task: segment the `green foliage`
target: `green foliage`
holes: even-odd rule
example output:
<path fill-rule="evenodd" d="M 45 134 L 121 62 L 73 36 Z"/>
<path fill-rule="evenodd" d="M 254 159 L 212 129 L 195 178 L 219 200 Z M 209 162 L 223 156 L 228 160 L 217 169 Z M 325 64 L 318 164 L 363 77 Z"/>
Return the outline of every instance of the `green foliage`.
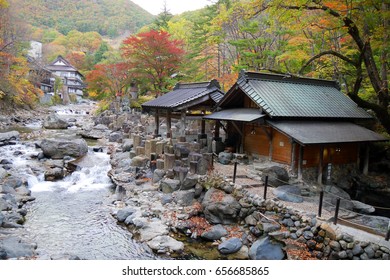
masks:
<path fill-rule="evenodd" d="M 81 32 L 89 32 L 94 31 L 104 36 L 115 37 L 127 31 L 134 33 L 143 26 L 152 22 L 153 16 L 132 2 L 127 0 L 118 0 L 114 1 L 108 0 L 91 1 L 87 0 L 52 0 L 48 1 L 44 0 L 10 0 L 9 2 L 20 10 L 20 16 L 33 26 L 45 29 L 50 28 L 55 29 L 65 35 L 73 30 L 77 30 Z"/>
<path fill-rule="evenodd" d="M 212 188 L 219 189 L 221 189 L 226 183 L 222 175 L 216 172 L 208 172 L 210 173 L 206 176 L 202 177 L 199 179 L 199 183 L 204 189 L 208 190 Z"/>

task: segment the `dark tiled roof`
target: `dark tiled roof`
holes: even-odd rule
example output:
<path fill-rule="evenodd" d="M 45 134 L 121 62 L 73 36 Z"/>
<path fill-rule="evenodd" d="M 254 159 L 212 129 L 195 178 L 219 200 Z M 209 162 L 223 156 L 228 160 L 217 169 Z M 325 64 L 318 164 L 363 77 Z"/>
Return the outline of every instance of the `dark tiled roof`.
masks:
<path fill-rule="evenodd" d="M 219 102 L 222 98 L 224 93 L 221 90 L 219 84 L 216 80 L 211 80 L 213 81 L 207 82 L 197 83 L 177 84 L 172 91 L 165 94 L 153 100 L 146 102 L 141 106 L 145 109 L 149 109 L 153 108 L 160 109 L 170 109 L 173 111 L 184 109 L 210 100 L 215 103 Z"/>
<path fill-rule="evenodd" d="M 242 72 L 237 82 L 227 95 L 234 94 L 235 90 L 234 88 L 238 85 L 244 93 L 248 95 L 265 113 L 271 117 L 306 118 L 328 118 L 351 119 L 364 119 L 371 118 L 371 116 L 340 91 L 336 82 L 324 80 L 295 77 L 284 75 L 269 74 L 250 72 Z M 223 107 L 223 101 L 219 105 Z"/>
<path fill-rule="evenodd" d="M 312 121 L 267 121 L 271 126 L 294 139 L 299 143 L 304 145 L 309 144 L 343 143 L 360 142 L 366 142 L 389 141 L 385 137 L 365 128 L 355 124 L 347 122 L 334 122 Z"/>

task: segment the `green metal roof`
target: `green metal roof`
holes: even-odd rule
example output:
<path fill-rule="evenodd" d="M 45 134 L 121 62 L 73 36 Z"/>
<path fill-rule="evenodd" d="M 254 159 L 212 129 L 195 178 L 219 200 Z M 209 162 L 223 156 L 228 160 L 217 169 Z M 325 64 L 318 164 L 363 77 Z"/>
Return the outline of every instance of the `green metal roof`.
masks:
<path fill-rule="evenodd" d="M 276 129 L 292 138 L 297 142 L 303 145 L 312 144 L 346 143 L 373 142 L 386 141 L 390 140 L 381 135 L 355 124 L 347 122 L 335 122 L 313 121 L 268 121 L 266 122 Z"/>
<path fill-rule="evenodd" d="M 321 118 L 356 119 L 368 119 L 372 117 L 349 98 L 340 91 L 337 84 L 333 81 L 314 79 L 272 74 L 249 72 L 242 72 L 236 84 L 229 91 L 217 106 L 224 107 L 224 100 L 228 100 L 228 95 L 235 94 L 237 86 L 271 118 Z"/>
<path fill-rule="evenodd" d="M 203 117 L 203 119 L 218 120 L 234 121 L 251 122 L 259 119 L 264 117 L 265 115 L 260 112 L 259 109 L 249 108 L 235 108 L 231 109 L 226 109 L 221 111 L 215 112 L 209 115 Z"/>

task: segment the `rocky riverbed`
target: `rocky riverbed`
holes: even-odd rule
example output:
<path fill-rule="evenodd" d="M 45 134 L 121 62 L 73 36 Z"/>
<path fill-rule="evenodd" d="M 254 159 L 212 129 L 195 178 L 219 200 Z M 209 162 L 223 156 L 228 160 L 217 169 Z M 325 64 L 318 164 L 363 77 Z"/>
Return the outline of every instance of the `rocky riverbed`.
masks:
<path fill-rule="evenodd" d="M 149 248 L 158 256 L 179 258 L 222 259 L 389 259 L 389 244 L 385 242 L 375 243 L 341 231 L 325 220 L 318 220 L 315 214 L 306 212 L 285 203 L 286 191 L 281 188 L 278 196 L 266 200 L 242 184 L 234 183 L 225 175 L 212 170 L 210 157 L 206 146 L 201 147 L 202 141 L 187 143 L 175 139 L 151 138 L 153 118 L 136 112 L 127 111 L 116 114 L 109 111 L 93 118 L 91 105 L 86 104 L 72 108 L 64 107 L 51 108 L 35 119 L 19 117 L 17 123 L 23 127 L 34 127 L 28 131 L 18 132 L 14 130 L 15 120 L 7 121 L 0 117 L 1 126 L 12 131 L 1 133 L 0 140 L 3 151 L 1 160 L 0 177 L 2 181 L 0 192 L 0 258 L 37 258 L 37 245 L 33 240 L 24 240 L 23 225 L 31 205 L 37 203 L 31 195 L 29 178 L 34 178 L 40 174 L 47 183 L 61 180 L 80 169 L 79 160 L 91 150 L 109 155 L 111 168 L 108 174 L 114 185 L 114 193 L 108 197 L 112 215 L 120 225 L 131 233 L 133 239 Z M 80 257 L 71 253 L 64 253 L 44 257 L 54 259 L 76 259 Z M 27 159 L 29 163 L 23 171 L 14 157 Z M 25 146 L 30 146 L 34 152 L 26 151 Z M 139 257 L 154 258 L 148 253 Z M 255 180 L 262 181 L 261 176 L 255 176 Z M 56 138 L 51 139 L 55 130 Z"/>

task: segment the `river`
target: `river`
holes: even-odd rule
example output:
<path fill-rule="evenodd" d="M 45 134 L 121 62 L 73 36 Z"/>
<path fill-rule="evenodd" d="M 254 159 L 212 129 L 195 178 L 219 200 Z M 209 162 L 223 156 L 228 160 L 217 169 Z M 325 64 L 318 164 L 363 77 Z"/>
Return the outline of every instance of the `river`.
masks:
<path fill-rule="evenodd" d="M 20 230 L 20 235 L 28 240 L 37 244 L 38 257 L 43 259 L 55 256 L 72 255 L 82 259 L 97 260 L 157 259 L 157 258 L 146 245 L 137 242 L 132 239 L 132 234 L 112 217 L 111 212 L 112 203 L 115 199 L 114 189 L 107 173 L 110 169 L 109 154 L 93 152 L 90 147 L 88 154 L 77 164 L 82 168 L 60 181 L 52 182 L 44 181 L 43 171 L 38 167 L 37 160 L 34 156 L 40 151 L 33 143 L 21 142 L 16 145 L 0 147 L 0 158 L 11 158 L 13 166 L 28 182 L 28 186 L 36 200 L 29 203 L 28 212 L 24 225 L 24 229 Z M 54 131 L 51 137 L 56 137 Z"/>

